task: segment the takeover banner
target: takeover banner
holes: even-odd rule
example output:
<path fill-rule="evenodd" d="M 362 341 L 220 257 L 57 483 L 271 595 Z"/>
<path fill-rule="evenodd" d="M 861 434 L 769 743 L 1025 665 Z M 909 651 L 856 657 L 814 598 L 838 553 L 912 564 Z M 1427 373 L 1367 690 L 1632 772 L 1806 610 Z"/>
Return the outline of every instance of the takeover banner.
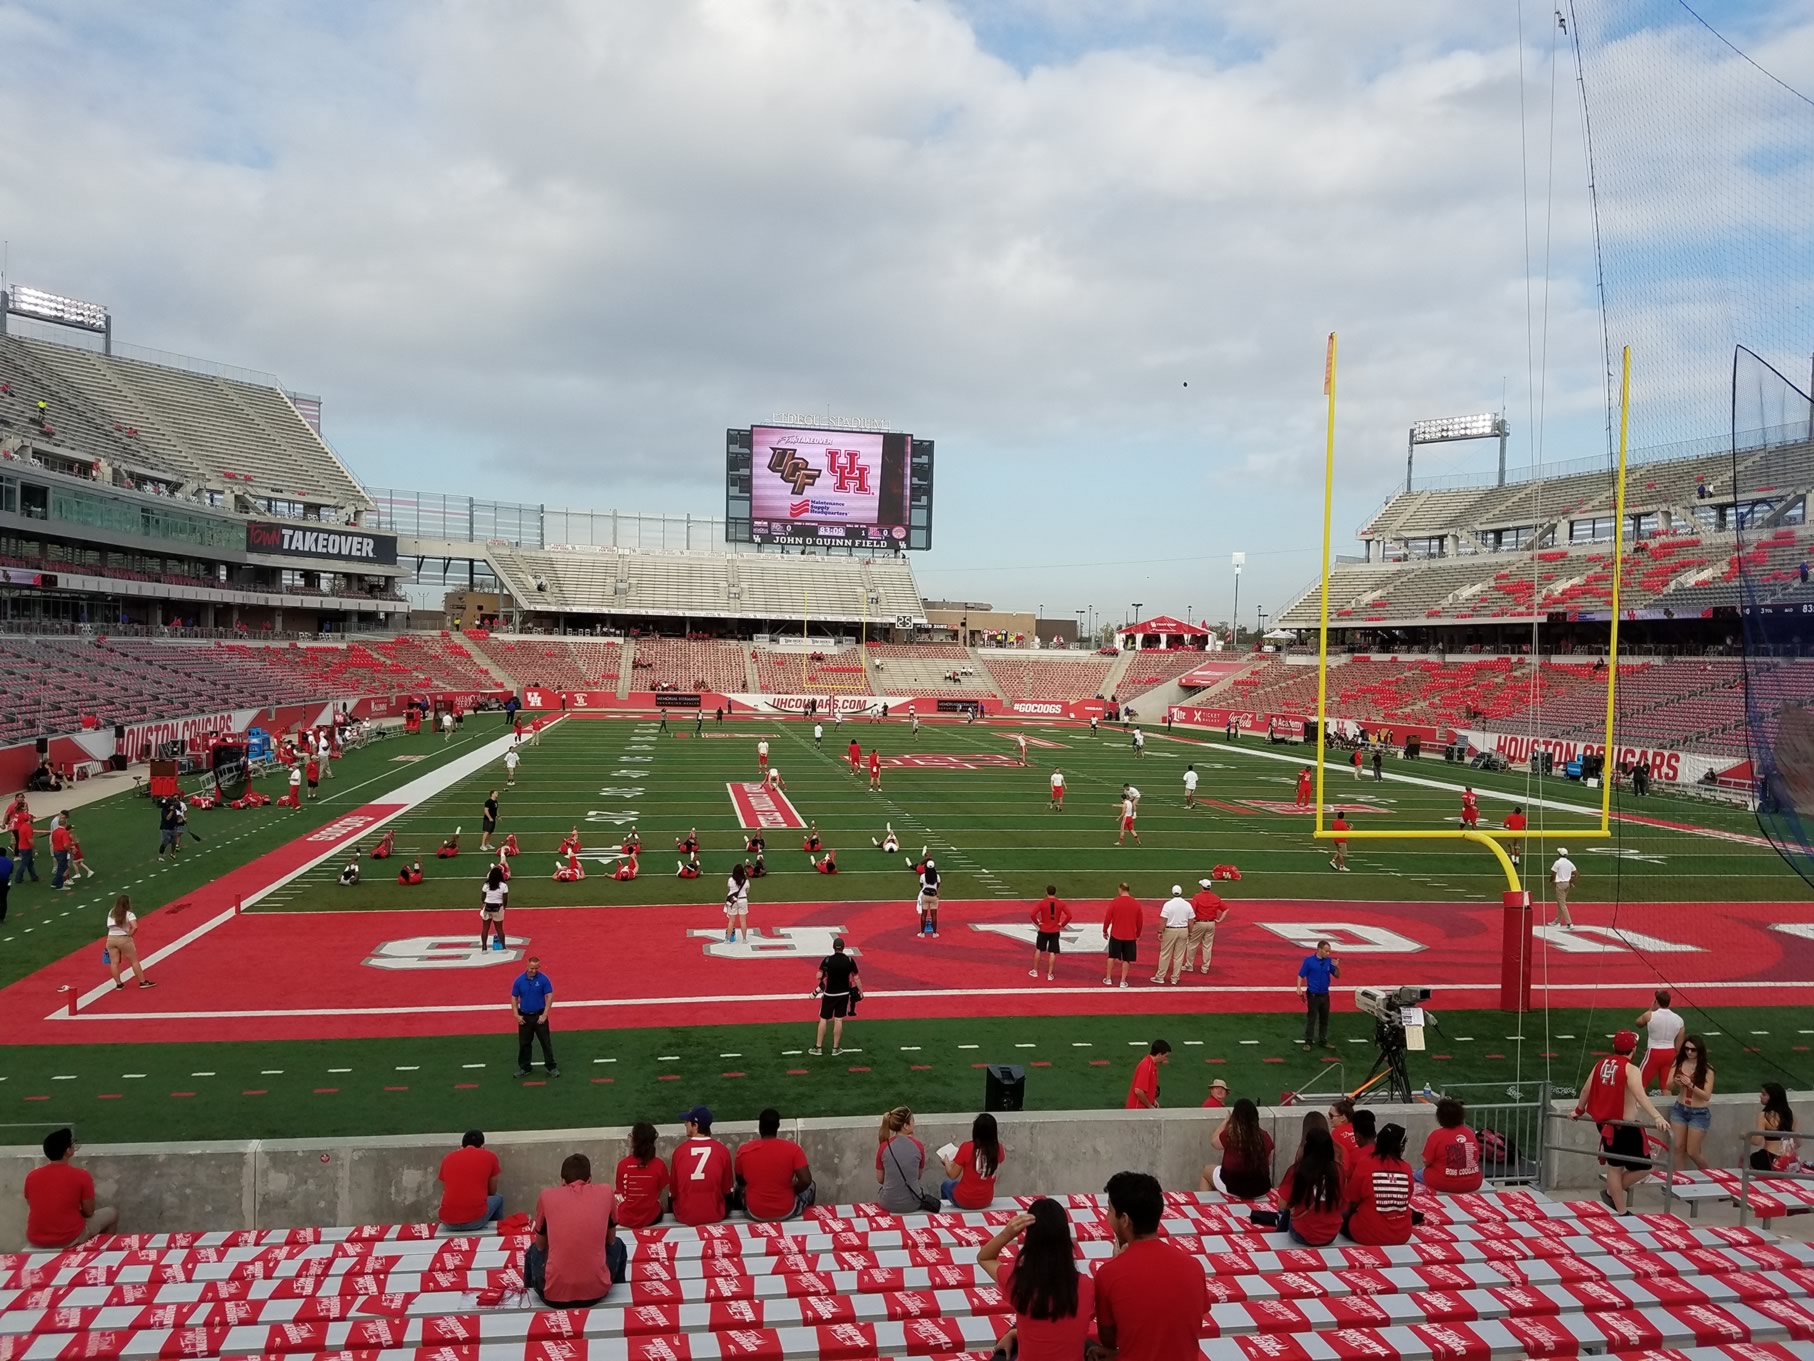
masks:
<path fill-rule="evenodd" d="M 395 535 L 368 532 L 356 529 L 328 527 L 302 522 L 279 522 L 251 521 L 246 526 L 246 552 L 262 555 L 375 565 L 394 565 L 397 561 L 397 539 Z"/>

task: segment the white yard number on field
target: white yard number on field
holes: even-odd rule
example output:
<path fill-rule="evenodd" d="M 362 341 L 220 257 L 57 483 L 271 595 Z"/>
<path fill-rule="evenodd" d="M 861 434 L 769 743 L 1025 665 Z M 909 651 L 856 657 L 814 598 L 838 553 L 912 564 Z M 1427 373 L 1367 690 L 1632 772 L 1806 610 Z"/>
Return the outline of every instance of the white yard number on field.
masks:
<path fill-rule="evenodd" d="M 639 815 L 636 809 L 625 810 L 591 810 L 587 812 L 585 819 L 588 823 L 606 823 L 614 825 L 635 824 Z"/>
<path fill-rule="evenodd" d="M 778 927 L 752 932 L 749 941 L 725 942 L 722 930 L 688 930 L 688 937 L 708 942 L 703 953 L 710 957 L 728 959 L 775 958 L 802 958 L 821 959 L 833 952 L 832 940 L 845 932 L 841 925 Z M 854 957 L 862 952 L 850 945 L 845 952 Z"/>
<path fill-rule="evenodd" d="M 645 791 L 641 786 L 605 786 L 598 791 L 598 796 L 602 798 L 621 799 L 632 799 L 642 797 Z"/>
<path fill-rule="evenodd" d="M 381 942 L 363 962 L 368 967 L 391 970 L 438 970 L 479 968 L 494 964 L 515 964 L 523 958 L 528 938 L 512 936 L 506 938 L 506 949 L 502 951 L 487 951 L 476 945 L 471 936 L 422 936 Z"/>
<path fill-rule="evenodd" d="M 1538 925 L 1532 928 L 1536 936 L 1565 953 L 1603 953 L 1641 950 L 1653 953 L 1679 953 L 1702 952 L 1702 947 L 1668 940 L 1628 929 L 1578 924 L 1568 929 L 1555 925 Z"/>
<path fill-rule="evenodd" d="M 1334 954 L 1359 954 L 1363 953 L 1408 954 L 1420 952 L 1426 948 L 1423 944 L 1383 927 L 1345 922 L 1262 922 L 1255 924 L 1302 949 L 1313 950 L 1319 940 L 1329 940 Z"/>

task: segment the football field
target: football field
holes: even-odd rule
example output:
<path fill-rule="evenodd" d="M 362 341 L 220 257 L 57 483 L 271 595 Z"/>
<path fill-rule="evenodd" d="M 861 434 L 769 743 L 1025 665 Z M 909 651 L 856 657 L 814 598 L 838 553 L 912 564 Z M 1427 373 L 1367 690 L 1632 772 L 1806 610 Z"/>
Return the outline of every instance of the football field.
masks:
<path fill-rule="evenodd" d="M 0 937 L 0 1125 L 13 1141 L 35 1141 L 47 1124 L 75 1121 L 84 1139 L 228 1138 L 665 1122 L 697 1100 L 734 1119 L 773 1103 L 792 1116 L 975 1108 L 988 1062 L 1025 1064 L 1031 1107 L 1118 1106 L 1136 1058 L 1156 1035 L 1173 1043 L 1163 1103 L 1197 1105 L 1213 1075 L 1256 1098 L 1357 1086 L 1373 1068 L 1373 1022 L 1353 1009 L 1354 986 L 1427 985 L 1440 1027 L 1411 1065 L 1415 1084 L 1574 1082 L 1594 1053 L 1664 985 L 1709 1042 L 1727 1092 L 1768 1079 L 1808 1086 L 1814 973 L 1814 909 L 1747 815 L 1669 796 L 1617 802 L 1616 840 L 1569 846 L 1582 871 L 1572 932 L 1551 926 L 1542 871 L 1570 833 L 1598 823 L 1593 790 L 1428 761 L 1387 763 L 1384 781 L 1331 769 L 1325 800 L 1360 828 L 1454 827 L 1464 781 L 1475 782 L 1487 826 L 1519 806 L 1531 817 L 1526 882 L 1539 902 L 1532 1014 L 1497 1011 L 1503 875 L 1484 849 L 1452 843 L 1355 843 L 1348 874 L 1334 871 L 1293 791 L 1307 750 L 1152 729 L 1142 756 L 1119 728 L 961 721 L 826 724 L 745 715 L 723 723 L 675 712 L 666 719 L 564 718 L 523 749 L 514 787 L 506 787 L 507 735 L 495 716 L 473 716 L 449 744 L 436 735 L 394 738 L 346 756 L 314 805 L 194 814 L 201 840 L 175 864 L 156 863 L 154 819 L 145 800 L 122 797 L 79 813 L 83 844 L 102 874 L 69 894 L 21 886 Z M 724 876 L 742 858 L 762 739 L 787 788 L 761 820 L 812 823 L 838 858 L 835 876 L 814 869 L 795 826 L 767 827 L 767 875 L 751 885 L 751 942 L 723 940 Z M 1211 970 L 1156 985 L 1157 910 L 1175 884 L 1191 895 L 1217 865 L 1236 868 Z M 562 1074 L 517 1080 L 508 987 L 531 954 L 555 981 L 554 1039 Z M 815 964 L 838 934 L 856 951 L 866 994 L 840 1056 L 811 1056 Z M 515 836 L 505 952 L 478 950 L 481 806 L 494 787 L 502 810 L 496 840 Z M 1296 964 L 1318 937 L 1329 938 L 1343 963 L 1330 1051 L 1302 1049 Z M 100 919 L 116 891 L 133 892 L 155 989 L 114 991 L 99 960 Z M 1128 989 L 1103 987 L 1102 908 L 1124 881 L 1146 910 L 1148 925 Z M 1032 979 L 1032 905 L 1052 884 L 1075 913 L 1055 980 Z M 917 936 L 911 867 L 924 846 L 944 874 L 940 938 Z M 1122 785 L 1139 788 L 1138 844 L 1116 845 Z M 577 830 L 585 880 L 556 882 L 557 845 Z M 702 876 L 678 878 L 675 840 L 697 829 Z M 611 877 L 632 826 L 645 847 L 634 882 Z M 397 867 L 420 856 L 425 882 L 397 884 Z M 1052 770 L 1066 774 L 1065 807 L 1048 806 Z M 338 873 L 357 854 L 363 881 L 342 888 Z M 872 845 L 890 825 L 903 846 L 891 856 Z M 383 833 L 395 834 L 393 859 L 368 858 Z M 869 789 L 869 752 L 880 754 L 883 788 Z M 1185 807 L 1185 770 L 1200 776 L 1195 807 Z M 866 769 L 853 775 L 845 751 L 855 740 Z M 458 829 L 459 855 L 433 854 Z"/>

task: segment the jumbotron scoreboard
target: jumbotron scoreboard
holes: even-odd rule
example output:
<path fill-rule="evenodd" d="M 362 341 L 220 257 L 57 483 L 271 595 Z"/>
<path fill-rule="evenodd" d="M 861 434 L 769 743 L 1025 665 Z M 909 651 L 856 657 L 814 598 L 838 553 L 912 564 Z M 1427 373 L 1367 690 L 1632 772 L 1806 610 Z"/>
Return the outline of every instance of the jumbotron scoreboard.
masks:
<path fill-rule="evenodd" d="M 899 432 L 771 424 L 727 430 L 727 539 L 731 542 L 801 546 L 852 547 L 899 551 L 931 548 L 934 442 Z"/>

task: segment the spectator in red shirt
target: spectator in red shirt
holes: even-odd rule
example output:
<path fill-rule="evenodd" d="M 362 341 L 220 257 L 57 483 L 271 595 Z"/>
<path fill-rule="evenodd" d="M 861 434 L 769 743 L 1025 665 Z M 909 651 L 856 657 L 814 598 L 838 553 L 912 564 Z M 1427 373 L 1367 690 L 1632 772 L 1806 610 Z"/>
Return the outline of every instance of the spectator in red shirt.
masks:
<path fill-rule="evenodd" d="M 1200 889 L 1190 900 L 1195 919 L 1190 927 L 1183 971 L 1187 973 L 1195 971 L 1200 956 L 1201 972 L 1208 974 L 1213 949 L 1216 930 L 1228 913 L 1227 905 L 1212 889 L 1212 880 L 1203 878 L 1199 881 Z"/>
<path fill-rule="evenodd" d="M 1521 833 L 1527 830 L 1528 820 L 1521 807 L 1515 807 L 1504 821 L 1504 829 Z M 1505 843 L 1512 863 L 1517 866 L 1521 861 L 1522 841 L 1513 840 Z"/>
<path fill-rule="evenodd" d="M 497 1190 L 502 1168 L 496 1155 L 484 1147 L 485 1135 L 477 1129 L 465 1133 L 460 1148 L 447 1154 L 441 1162 L 437 1179 L 444 1187 L 437 1217 L 444 1228 L 457 1232 L 479 1232 L 502 1216 L 503 1198 Z"/>
<path fill-rule="evenodd" d="M 762 1110 L 758 1117 L 758 1139 L 741 1144 L 734 1158 L 734 1170 L 744 1211 L 751 1220 L 775 1222 L 799 1217 L 815 1201 L 816 1191 L 806 1154 L 798 1143 L 779 1137 L 781 1117 L 773 1107 Z"/>
<path fill-rule="evenodd" d="M 10 816 L 10 828 L 14 837 L 14 855 L 15 867 L 12 879 L 13 884 L 23 884 L 28 874 L 32 882 L 39 882 L 39 877 L 35 868 L 35 832 L 32 816 L 22 797 L 16 801 Z"/>
<path fill-rule="evenodd" d="M 73 888 L 73 884 L 69 882 L 70 859 L 73 837 L 67 825 L 67 812 L 53 826 L 50 841 L 53 858 L 53 874 L 51 885 L 53 890 Z"/>
<path fill-rule="evenodd" d="M 1352 830 L 1342 811 L 1338 808 L 1332 821 L 1330 830 L 1336 834 L 1332 840 L 1333 854 L 1330 863 L 1331 868 L 1341 872 L 1347 872 L 1348 868 L 1346 862 L 1347 856 L 1348 840 L 1344 834 Z"/>
<path fill-rule="evenodd" d="M 1218 1077 L 1211 1082 L 1206 1098 L 1203 1103 L 1203 1109 L 1217 1109 L 1226 1107 L 1229 1093 L 1229 1087 L 1226 1081 Z"/>
<path fill-rule="evenodd" d="M 1085 1354 L 1095 1313 L 1095 1287 L 1091 1277 L 1077 1272 L 1076 1251 L 1065 1210 L 1051 1199 L 1039 1198 L 1024 1213 L 1015 1215 L 978 1253 L 977 1265 L 994 1281 L 1016 1313 L 1015 1325 L 997 1344 L 997 1353 L 1017 1356 L 1020 1361 L 1075 1361 Z M 1019 1237 L 1019 1251 L 1005 1269 L 1000 1260 L 1002 1249 Z"/>
<path fill-rule="evenodd" d="M 1345 1165 L 1351 1165 L 1358 1150 L 1356 1130 L 1354 1126 L 1355 1108 L 1351 1098 L 1341 1097 L 1330 1106 L 1327 1115 L 1330 1125 L 1330 1132 L 1335 1145 L 1337 1155 Z"/>
<path fill-rule="evenodd" d="M 1313 1247 L 1328 1246 L 1342 1229 L 1344 1202 L 1342 1167 L 1334 1141 L 1327 1129 L 1306 1130 L 1297 1160 L 1289 1167 L 1280 1183 L 1276 1227 L 1289 1233 L 1296 1242 Z M 1265 1224 L 1264 1212 L 1254 1213 L 1254 1219 Z"/>
<path fill-rule="evenodd" d="M 648 1227 L 662 1219 L 662 1194 L 669 1186 L 668 1166 L 656 1153 L 658 1133 L 654 1125 L 646 1121 L 633 1124 L 629 1138 L 631 1153 L 619 1161 L 615 1171 L 614 1184 L 618 1201 L 615 1213 L 619 1224 L 632 1229 Z"/>
<path fill-rule="evenodd" d="M 1123 1109 L 1149 1109 L 1158 1107 L 1160 1091 L 1158 1066 L 1169 1063 L 1170 1044 L 1165 1039 L 1155 1039 L 1150 1045 L 1149 1054 L 1141 1059 L 1137 1066 Z"/>
<path fill-rule="evenodd" d="M 675 1217 L 680 1223 L 695 1226 L 722 1222 L 726 1215 L 728 1197 L 734 1188 L 733 1159 L 723 1143 L 709 1136 L 714 1116 L 708 1106 L 698 1105 L 682 1114 L 686 1137 L 675 1149 L 671 1159 L 672 1171 L 671 1200 Z"/>
<path fill-rule="evenodd" d="M 1172 1361 L 1198 1355 L 1202 1324 L 1209 1302 L 1203 1265 L 1183 1249 L 1158 1237 L 1164 1198 L 1157 1179 L 1148 1174 L 1124 1171 L 1111 1176 L 1105 1188 L 1118 1251 L 1096 1272 L 1096 1312 L 1099 1341 L 1116 1352 L 1117 1361 Z"/>
<path fill-rule="evenodd" d="M 615 1232 L 615 1196 L 609 1187 L 592 1184 L 590 1159 L 578 1153 L 567 1156 L 561 1168 L 562 1186 L 542 1190 L 533 1215 L 534 1237 L 524 1259 L 524 1282 L 551 1308 L 588 1308 L 601 1303 L 613 1282 L 624 1278 L 628 1251 Z"/>
<path fill-rule="evenodd" d="M 1404 1160 L 1405 1130 L 1394 1122 L 1379 1129 L 1373 1148 L 1362 1153 L 1348 1170 L 1344 1196 L 1350 1206 L 1342 1228 L 1357 1243 L 1378 1246 L 1400 1245 L 1409 1242 L 1413 1221 L 1410 1203 L 1413 1182 L 1412 1169 Z"/>
<path fill-rule="evenodd" d="M 1040 972 L 1040 962 L 1044 957 L 1048 982 L 1053 979 L 1061 945 L 1062 932 L 1073 920 L 1072 913 L 1066 904 L 1056 896 L 1056 885 L 1048 885 L 1045 898 L 1033 911 L 1031 918 L 1036 928 L 1035 957 L 1028 976 L 1038 979 Z"/>
<path fill-rule="evenodd" d="M 1438 1126 L 1427 1138 L 1423 1148 L 1422 1165 L 1416 1172 L 1416 1179 L 1433 1191 L 1454 1194 L 1478 1191 L 1483 1181 L 1478 1142 L 1474 1133 L 1465 1123 L 1465 1108 L 1459 1100 L 1445 1097 L 1438 1101 L 1436 1111 Z"/>
<path fill-rule="evenodd" d="M 64 1128 L 52 1132 L 42 1143 L 47 1165 L 33 1169 L 24 1179 L 23 1194 L 28 1206 L 26 1238 L 31 1247 L 53 1249 L 70 1247 L 113 1229 L 118 1215 L 113 1207 L 97 1207 L 95 1185 L 89 1172 L 72 1164 L 76 1146 L 72 1130 Z"/>
<path fill-rule="evenodd" d="M 1239 1199 L 1250 1200 L 1263 1196 L 1272 1189 L 1272 1161 L 1274 1149 L 1272 1137 L 1260 1124 L 1256 1105 L 1248 1097 L 1237 1100 L 1212 1137 L 1212 1148 L 1220 1151 L 1220 1164 L 1203 1167 L 1198 1190 L 1216 1190 Z"/>
<path fill-rule="evenodd" d="M 1005 1150 L 1000 1143 L 997 1122 L 994 1116 L 985 1112 L 975 1118 L 971 1137 L 958 1148 L 953 1158 L 944 1162 L 947 1178 L 941 1184 L 941 1195 L 960 1210 L 985 1210 L 994 1199 L 996 1176 L 1005 1157 Z"/>
<path fill-rule="evenodd" d="M 1136 961 L 1138 941 L 1144 926 L 1144 916 L 1140 904 L 1132 897 L 1127 882 L 1121 882 L 1117 896 L 1108 905 L 1103 925 L 1108 947 L 1103 984 L 1110 987 L 1112 972 L 1117 961 L 1121 965 L 1119 987 L 1127 988 L 1129 967 Z"/>

